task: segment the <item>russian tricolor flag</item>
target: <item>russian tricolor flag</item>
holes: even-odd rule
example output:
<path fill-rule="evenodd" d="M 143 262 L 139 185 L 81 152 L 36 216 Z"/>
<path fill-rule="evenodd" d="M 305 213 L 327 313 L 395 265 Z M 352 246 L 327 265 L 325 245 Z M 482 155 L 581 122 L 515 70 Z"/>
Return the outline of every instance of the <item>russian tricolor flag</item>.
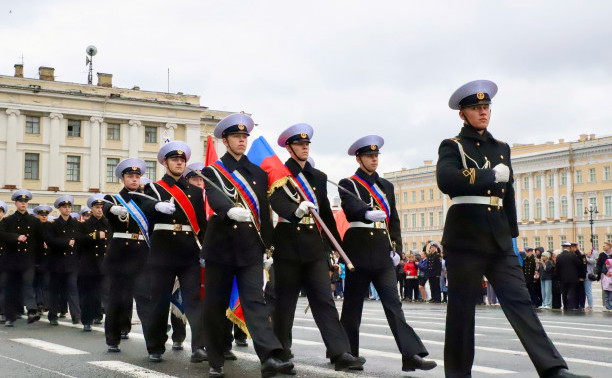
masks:
<path fill-rule="evenodd" d="M 251 147 L 247 155 L 248 159 L 254 164 L 258 165 L 268 173 L 269 188 L 269 192 L 271 192 L 277 187 L 284 185 L 291 174 L 287 167 L 284 165 L 263 136 L 261 136 L 252 142 Z"/>

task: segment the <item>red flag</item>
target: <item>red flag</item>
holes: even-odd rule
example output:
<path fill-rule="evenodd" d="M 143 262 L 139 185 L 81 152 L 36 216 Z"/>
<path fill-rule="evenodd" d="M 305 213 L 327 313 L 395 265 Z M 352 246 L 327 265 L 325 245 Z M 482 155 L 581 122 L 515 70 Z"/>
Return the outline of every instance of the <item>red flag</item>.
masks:
<path fill-rule="evenodd" d="M 209 135 L 207 139 L 207 145 L 205 161 L 205 166 L 209 165 L 218 159 L 212 136 Z M 208 202 L 208 198 L 206 196 L 205 201 L 205 206 L 206 216 L 208 220 L 214 212 L 210 206 Z M 206 183 L 203 184 L 206 186 Z"/>
<path fill-rule="evenodd" d="M 347 220 L 343 210 L 341 209 L 336 212 L 335 212 L 334 216 L 339 234 L 342 239 L 345 233 L 349 227 L 349 223 Z"/>

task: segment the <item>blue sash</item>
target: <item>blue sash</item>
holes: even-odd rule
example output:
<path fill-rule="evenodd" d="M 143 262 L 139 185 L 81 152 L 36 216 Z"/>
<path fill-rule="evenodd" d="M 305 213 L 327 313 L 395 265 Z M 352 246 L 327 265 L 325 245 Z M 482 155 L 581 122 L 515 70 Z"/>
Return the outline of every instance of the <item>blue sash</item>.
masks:
<path fill-rule="evenodd" d="M 116 194 L 115 197 L 128 211 L 133 220 L 136 222 L 144 236 L 146 242 L 150 247 L 149 231 L 148 233 L 149 225 L 147 219 L 140 208 L 136 204 L 132 199 L 127 204 L 120 194 Z"/>

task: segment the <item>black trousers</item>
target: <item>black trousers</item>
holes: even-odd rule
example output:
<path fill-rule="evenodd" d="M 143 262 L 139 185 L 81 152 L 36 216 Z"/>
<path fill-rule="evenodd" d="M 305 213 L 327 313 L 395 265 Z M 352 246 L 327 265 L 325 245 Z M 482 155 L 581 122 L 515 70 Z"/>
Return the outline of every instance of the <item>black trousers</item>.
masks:
<path fill-rule="evenodd" d="M 431 296 L 432 301 L 439 302 L 441 302 L 440 280 L 440 276 L 436 276 L 432 277 L 428 278 L 430 288 Z"/>
<path fill-rule="evenodd" d="M 253 340 L 255 350 L 261 362 L 272 356 L 278 357 L 283 348 L 275 335 L 272 327 L 270 315 L 263 294 L 263 268 L 262 264 L 240 267 L 225 265 L 207 261 L 206 265 L 205 284 L 206 291 L 204 297 L 204 324 L 207 334 L 205 340 L 210 366 L 217 368 L 223 366 L 224 362 L 223 354 L 227 347 L 227 321 L 225 313 L 228 307 L 234 277 L 236 277 L 241 304 L 247 328 Z"/>
<path fill-rule="evenodd" d="M 536 285 L 533 281 L 533 277 L 528 283 L 526 277 L 526 287 L 527 287 L 531 302 L 534 307 L 538 307 L 541 302 L 538 296 L 537 290 Z M 537 286 L 539 286 L 539 282 L 538 284 Z"/>
<path fill-rule="evenodd" d="M 482 276 L 486 276 L 493 287 L 504 312 L 536 368 L 539 375 L 542 376 L 551 369 L 559 367 L 568 367 L 546 334 L 532 306 L 518 258 L 512 250 L 502 251 L 497 254 L 483 254 L 478 252 L 453 249 L 450 245 L 445 248 L 445 254 L 449 285 L 448 287 L 449 297 L 447 309 L 445 347 L 444 345 L 444 364 L 446 377 L 471 377 L 471 370 L 474 358 L 475 303 L 482 298 Z"/>
<path fill-rule="evenodd" d="M 572 282 L 561 282 L 561 289 L 563 308 L 565 310 L 573 310 L 578 308 L 578 283 Z"/>
<path fill-rule="evenodd" d="M 91 325 L 93 322 L 100 314 L 102 305 L 102 285 L 103 275 L 79 275 L 77 283 L 79 294 L 79 301 L 81 309 L 81 321 L 83 325 Z"/>
<path fill-rule="evenodd" d="M 561 282 L 553 278 L 552 283 L 552 308 L 555 309 L 560 309 L 562 305 Z"/>
<path fill-rule="evenodd" d="M 108 302 L 105 309 L 106 314 L 105 321 L 105 335 L 107 345 L 120 345 L 120 337 L 122 332 L 129 332 L 131 329 L 131 323 L 135 288 L 139 280 L 145 280 L 145 274 L 137 272 L 133 274 L 112 274 L 108 276 L 110 286 Z M 148 305 L 141 303 L 140 297 L 136 297 L 136 307 L 141 323 L 148 313 L 141 311 L 142 307 Z"/>
<path fill-rule="evenodd" d="M 405 284 L 406 279 L 404 275 L 397 275 L 397 280 L 399 284 L 399 291 L 401 299 L 403 299 L 405 296 Z"/>
<path fill-rule="evenodd" d="M 8 270 L 4 272 L 5 285 L 4 304 L 4 310 L 7 320 L 11 321 L 15 321 L 22 312 L 24 303 L 29 312 L 33 312 L 37 310 L 36 298 L 33 285 L 35 272 L 34 267 L 21 270 Z"/>
<path fill-rule="evenodd" d="M 368 291 L 368 287 L 372 282 L 379 295 L 387 320 L 400 352 L 407 356 L 419 355 L 424 358 L 428 353 L 417 334 L 406 322 L 401 303 L 397 291 L 395 270 L 389 263 L 389 267 L 377 270 L 370 270 L 360 266 L 354 271 L 347 271 L 345 281 L 345 296 L 342 309 L 341 322 L 345 329 L 350 342 L 351 352 L 354 356 L 359 356 L 359 331 L 362 315 L 364 296 Z"/>
<path fill-rule="evenodd" d="M 579 281 L 576 286 L 577 300 L 577 308 L 584 309 L 585 307 L 586 298 L 586 294 L 584 284 L 584 279 L 583 281 Z"/>
<path fill-rule="evenodd" d="M 62 312 L 68 302 L 70 312 L 72 319 L 81 320 L 81 312 L 79 300 L 79 295 L 77 283 L 78 277 L 77 272 L 64 273 L 52 272 L 51 271 L 50 276 L 49 290 L 51 307 L 48 314 L 49 320 L 57 319 L 58 313 Z"/>
<path fill-rule="evenodd" d="M 283 346 L 283 354 L 285 358 L 289 358 L 291 353 L 292 339 L 292 329 L 300 287 L 304 289 L 316 324 L 329 354 L 333 358 L 350 352 L 350 344 L 337 312 L 331 290 L 329 270 L 329 265 L 326 260 L 320 259 L 305 263 L 279 260 L 275 260 L 275 291 L 277 301 L 274 318 L 274 332 Z"/>
<path fill-rule="evenodd" d="M 418 278 L 415 278 L 411 279 L 407 278 L 405 281 L 405 289 L 404 298 L 411 300 L 415 300 L 419 299 L 419 297 Z"/>
<path fill-rule="evenodd" d="M 168 316 L 173 286 L 177 277 L 180 284 L 184 310 L 191 328 L 192 336 L 192 351 L 203 345 L 202 308 L 202 302 L 200 301 L 201 271 L 199 264 L 180 267 L 172 267 L 153 265 L 148 267 L 151 289 L 150 313 L 146 322 L 147 326 L 143 327 L 148 353 L 165 353 L 165 344 L 168 338 L 167 333 Z"/>

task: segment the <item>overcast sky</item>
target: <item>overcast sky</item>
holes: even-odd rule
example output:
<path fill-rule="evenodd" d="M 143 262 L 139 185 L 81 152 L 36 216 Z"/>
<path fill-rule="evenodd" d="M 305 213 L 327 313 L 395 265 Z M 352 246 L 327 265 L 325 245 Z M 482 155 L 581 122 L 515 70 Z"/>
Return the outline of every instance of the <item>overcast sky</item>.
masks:
<path fill-rule="evenodd" d="M 264 135 L 272 145 L 282 130 L 298 121 L 312 124 L 315 130 L 311 153 L 318 166 L 336 180 L 351 173 L 356 163 L 345 154 L 350 144 L 360 136 L 375 133 L 386 138 L 379 172 L 421 166 L 424 160 L 436 160 L 439 140 L 458 134 L 461 124 L 456 112 L 448 109 L 448 98 L 457 87 L 473 79 L 491 79 L 499 85 L 489 130 L 498 138 L 513 143 L 540 143 L 559 139 L 576 140 L 581 133 L 607 135 L 612 133 L 612 106 L 608 103 L 612 89 L 612 2 L 608 1 L 367 1 L 205 1 L 127 1 L 55 1 L 3 0 L 0 4 L 0 74 L 10 75 L 23 54 L 26 77 L 37 77 L 38 66 L 54 66 L 57 80 L 86 83 L 85 46 L 92 44 L 99 48 L 93 64 L 96 72 L 112 73 L 114 86 L 160 91 L 167 90 L 167 69 L 170 68 L 170 91 L 201 95 L 201 105 L 220 110 L 249 112 L 260 126 L 254 136 Z M 283 161 L 288 153 L 277 147 Z"/>

